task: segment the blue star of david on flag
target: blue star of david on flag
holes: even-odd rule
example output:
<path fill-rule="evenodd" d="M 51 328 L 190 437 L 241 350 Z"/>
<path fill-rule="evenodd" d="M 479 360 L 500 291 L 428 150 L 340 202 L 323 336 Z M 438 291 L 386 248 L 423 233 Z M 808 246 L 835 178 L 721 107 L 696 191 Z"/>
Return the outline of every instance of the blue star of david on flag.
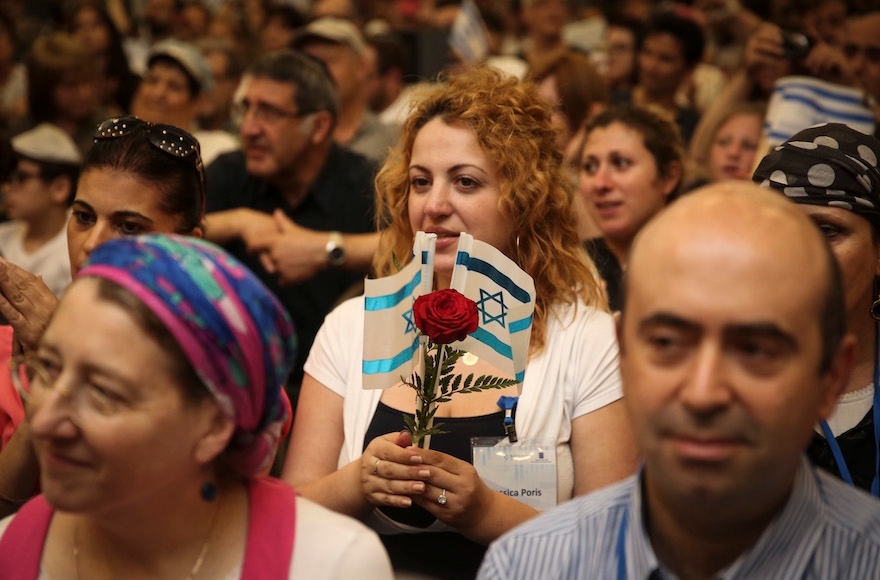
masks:
<path fill-rule="evenodd" d="M 516 263 L 492 246 L 474 239 L 469 234 L 461 233 L 450 287 L 460 292 L 477 304 L 480 325 L 460 343 L 459 348 L 477 356 L 493 365 L 502 372 L 506 372 L 519 381 L 523 380 L 528 350 L 534 304 L 534 281 Z"/>
<path fill-rule="evenodd" d="M 387 388 L 399 382 L 401 377 L 411 374 L 419 354 L 420 339 L 412 308 L 415 299 L 431 291 L 433 284 L 433 264 L 436 235 L 417 232 L 413 247 L 413 257 L 409 264 L 396 274 L 382 278 L 365 280 L 364 313 L 363 378 L 365 388 Z"/>
<path fill-rule="evenodd" d="M 518 265 L 497 249 L 461 232 L 450 286 L 477 304 L 479 327 L 454 347 L 479 357 L 520 382 L 524 379 L 534 307 L 534 281 Z M 382 278 L 365 280 L 363 361 L 362 366 L 364 388 L 386 388 L 398 383 L 401 377 L 412 373 L 420 358 L 420 339 L 412 310 L 413 300 L 433 290 L 433 271 L 436 235 L 417 231 L 413 246 L 413 260 L 396 274 Z"/>
<path fill-rule="evenodd" d="M 479 288 L 480 299 L 477 303 L 479 311 L 482 316 L 482 325 L 486 325 L 493 322 L 497 322 L 502 328 L 506 328 L 506 324 L 505 319 L 508 309 L 504 302 L 503 293 L 499 291 L 493 294 L 485 291 L 483 288 Z M 487 306 L 491 308 L 497 304 L 496 308 L 491 309 L 496 312 L 500 308 L 500 314 L 494 315 L 489 312 Z"/>
<path fill-rule="evenodd" d="M 414 321 L 412 308 L 411 309 L 402 314 L 402 316 L 406 322 L 405 334 L 408 334 L 417 332 L 417 328 Z"/>

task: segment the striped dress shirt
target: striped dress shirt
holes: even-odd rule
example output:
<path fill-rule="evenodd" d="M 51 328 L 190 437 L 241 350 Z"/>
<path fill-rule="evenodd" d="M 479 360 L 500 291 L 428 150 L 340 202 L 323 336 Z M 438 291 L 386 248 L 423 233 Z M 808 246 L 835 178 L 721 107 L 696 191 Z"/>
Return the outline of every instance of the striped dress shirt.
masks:
<path fill-rule="evenodd" d="M 637 475 L 615 485 L 563 504 L 510 531 L 490 546 L 478 575 L 479 580 L 615 579 L 620 576 L 618 541 L 622 540 L 625 556 L 625 579 L 662 580 L 676 578 L 656 558 L 642 520 L 641 478 Z M 811 466 L 804 457 L 789 500 L 753 546 L 715 578 L 724 580 L 747 579 L 827 579 L 880 580 L 880 501 Z M 624 518 L 628 521 L 624 536 L 619 537 Z"/>

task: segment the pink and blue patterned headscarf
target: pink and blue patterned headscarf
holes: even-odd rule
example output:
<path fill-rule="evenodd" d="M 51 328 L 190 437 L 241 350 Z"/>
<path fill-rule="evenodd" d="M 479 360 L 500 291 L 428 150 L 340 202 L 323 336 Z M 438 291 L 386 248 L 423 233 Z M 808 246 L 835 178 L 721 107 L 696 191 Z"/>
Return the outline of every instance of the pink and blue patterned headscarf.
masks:
<path fill-rule="evenodd" d="M 296 337 L 289 315 L 273 294 L 242 264 L 214 244 L 190 237 L 153 234 L 112 240 L 98 246 L 76 278 L 89 276 L 107 279 L 130 291 L 160 319 L 176 339 L 192 366 L 225 414 L 234 420 L 237 427 L 230 449 L 232 467 L 242 474 L 251 475 L 268 467 L 275 453 L 281 428 L 290 413 L 289 403 L 281 394 L 282 386 L 296 358 Z"/>

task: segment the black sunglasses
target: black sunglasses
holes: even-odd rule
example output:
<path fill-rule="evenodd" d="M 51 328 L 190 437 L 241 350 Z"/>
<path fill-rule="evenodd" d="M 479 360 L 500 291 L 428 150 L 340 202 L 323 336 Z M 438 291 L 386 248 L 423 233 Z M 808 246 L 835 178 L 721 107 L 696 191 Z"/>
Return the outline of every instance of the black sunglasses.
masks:
<path fill-rule="evenodd" d="M 119 138 L 129 135 L 138 130 L 143 130 L 147 132 L 151 144 L 160 150 L 174 157 L 192 162 L 199 174 L 199 185 L 203 208 L 206 197 L 204 170 L 200 152 L 200 146 L 198 140 L 190 133 L 176 126 L 168 124 L 156 124 L 146 121 L 134 116 L 112 117 L 99 124 L 93 136 L 94 142 Z"/>

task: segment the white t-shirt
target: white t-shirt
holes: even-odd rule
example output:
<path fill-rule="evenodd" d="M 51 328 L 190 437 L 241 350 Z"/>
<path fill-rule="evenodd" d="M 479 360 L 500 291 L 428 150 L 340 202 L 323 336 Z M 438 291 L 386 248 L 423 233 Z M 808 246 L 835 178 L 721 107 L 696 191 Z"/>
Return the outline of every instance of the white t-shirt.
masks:
<path fill-rule="evenodd" d="M 832 432 L 836 437 L 857 426 L 873 406 L 874 385 L 870 384 L 864 388 L 844 394 L 839 398 L 835 410 L 827 422 Z M 821 426 L 817 424 L 813 429 L 818 433 L 824 436 Z"/>
<path fill-rule="evenodd" d="M 198 130 L 193 133 L 195 138 L 199 141 L 201 158 L 204 166 L 206 167 L 220 155 L 226 153 L 240 149 L 240 142 L 235 136 L 228 132 L 220 130 Z"/>
<path fill-rule="evenodd" d="M 571 306 L 556 306 L 548 320 L 545 346 L 540 354 L 529 359 L 517 408 L 517 432 L 520 440 L 555 440 L 557 455 L 557 502 L 561 503 L 573 497 L 574 467 L 570 446 L 571 424 L 574 419 L 612 403 L 622 397 L 618 360 L 618 351 L 613 319 L 606 313 L 580 303 L 576 310 Z M 343 409 L 344 439 L 338 462 L 340 468 L 362 455 L 365 434 L 381 397 L 382 390 L 365 390 L 362 385 L 364 298 L 360 296 L 346 301 L 328 315 L 317 336 L 305 365 L 305 371 L 319 382 L 344 398 Z M 389 528 L 375 520 L 370 524 L 382 534 L 413 530 L 396 522 Z M 429 530 L 442 529 L 442 524 L 437 522 Z"/>
<path fill-rule="evenodd" d="M 296 526 L 293 555 L 289 575 L 290 580 L 308 579 L 313 580 L 349 580 L 354 577 L 375 580 L 393 580 L 393 574 L 389 558 L 377 534 L 355 519 L 329 510 L 302 497 L 298 497 L 296 504 Z M 14 515 L 0 521 L 0 537 L 1 539 Z M 242 576 L 240 567 L 222 580 L 237 580 Z M 52 580 L 42 569 L 37 580 Z"/>
<path fill-rule="evenodd" d="M 41 275 L 44 282 L 59 299 L 71 281 L 71 276 L 67 240 L 67 227 L 62 228 L 55 236 L 36 251 L 32 253 L 26 251 L 23 244 L 26 228 L 26 224 L 20 221 L 14 220 L 0 224 L 0 256 L 12 263 L 32 273 Z"/>

